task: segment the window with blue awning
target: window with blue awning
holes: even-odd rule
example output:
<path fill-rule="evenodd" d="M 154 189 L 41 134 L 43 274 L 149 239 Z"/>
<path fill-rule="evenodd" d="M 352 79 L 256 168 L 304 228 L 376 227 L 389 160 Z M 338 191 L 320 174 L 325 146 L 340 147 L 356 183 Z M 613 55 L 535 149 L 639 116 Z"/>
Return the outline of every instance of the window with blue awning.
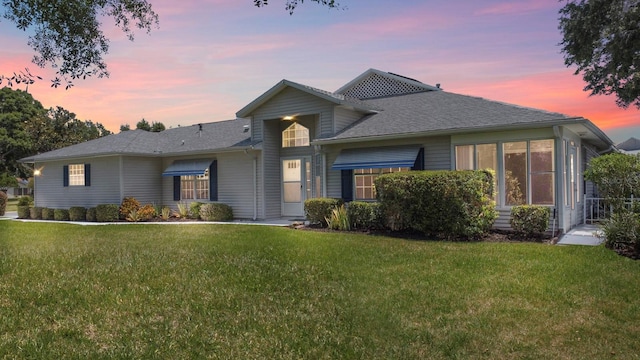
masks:
<path fill-rule="evenodd" d="M 393 146 L 370 148 L 346 149 L 342 150 L 332 165 L 332 170 L 347 170 L 376 168 L 395 168 L 404 167 L 413 168 L 420 153 L 421 145 L 410 145 L 408 146 Z"/>
<path fill-rule="evenodd" d="M 188 160 L 177 160 L 167 167 L 162 174 L 162 176 L 176 176 L 199 175 L 204 175 L 209 168 L 212 163 L 212 159 L 190 159 Z"/>

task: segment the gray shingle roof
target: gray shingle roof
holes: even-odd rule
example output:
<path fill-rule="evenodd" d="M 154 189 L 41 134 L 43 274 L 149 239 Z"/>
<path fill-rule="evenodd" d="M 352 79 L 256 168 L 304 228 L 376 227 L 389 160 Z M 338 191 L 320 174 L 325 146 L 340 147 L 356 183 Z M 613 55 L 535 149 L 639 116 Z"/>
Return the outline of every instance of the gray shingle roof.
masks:
<path fill-rule="evenodd" d="M 633 151 L 640 150 L 640 140 L 634 137 L 632 137 L 617 145 L 617 148 L 627 151 Z"/>
<path fill-rule="evenodd" d="M 41 161 L 118 154 L 126 155 L 149 156 L 172 155 L 206 152 L 212 152 L 237 148 L 243 148 L 251 145 L 250 132 L 244 132 L 244 126 L 249 125 L 249 121 L 245 119 L 236 119 L 202 124 L 202 132 L 199 124 L 169 129 L 159 133 L 137 130 L 127 131 L 41 154 L 21 159 L 26 162 Z"/>
<path fill-rule="evenodd" d="M 440 132 L 494 128 L 522 125 L 541 124 L 565 120 L 576 119 L 563 114 L 512 105 L 470 96 L 461 95 L 443 91 L 429 91 L 419 93 L 367 100 L 372 106 L 384 109 L 378 113 L 367 116 L 334 136 L 323 140 L 336 139 L 353 139 L 358 138 L 420 133 L 425 132 Z"/>

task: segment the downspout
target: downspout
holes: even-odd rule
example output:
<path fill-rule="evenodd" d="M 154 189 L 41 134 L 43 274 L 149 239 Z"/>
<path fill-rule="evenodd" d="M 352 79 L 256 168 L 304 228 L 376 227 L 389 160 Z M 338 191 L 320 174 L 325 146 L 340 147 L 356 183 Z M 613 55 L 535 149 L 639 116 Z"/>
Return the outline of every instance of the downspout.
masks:
<path fill-rule="evenodd" d="M 557 125 L 552 127 L 556 141 L 556 149 L 555 147 L 556 154 L 555 158 L 556 164 L 556 177 L 555 182 L 556 186 L 555 197 L 555 207 L 552 211 L 553 220 L 552 229 L 552 238 L 555 237 L 556 224 L 559 232 L 562 227 L 563 229 L 564 215 L 564 192 L 566 191 L 566 187 L 564 186 L 565 168 L 566 159 L 563 158 L 564 150 L 562 132 L 561 134 L 560 126 Z"/>
<path fill-rule="evenodd" d="M 257 220 L 257 185 L 258 187 L 257 180 L 258 182 L 257 175 L 257 157 L 254 153 L 253 160 L 253 221 Z"/>

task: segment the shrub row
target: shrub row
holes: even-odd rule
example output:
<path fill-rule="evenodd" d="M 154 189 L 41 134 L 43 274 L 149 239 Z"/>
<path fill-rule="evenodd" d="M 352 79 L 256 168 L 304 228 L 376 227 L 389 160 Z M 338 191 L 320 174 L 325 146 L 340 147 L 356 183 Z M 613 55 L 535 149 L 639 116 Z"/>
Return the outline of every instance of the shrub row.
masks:
<path fill-rule="evenodd" d="M 341 199 L 326 198 L 310 199 L 305 202 L 305 214 L 310 223 L 337 229 L 364 229 L 387 228 L 394 231 L 418 231 L 425 234 L 452 238 L 471 238 L 483 235 L 490 229 L 498 215 L 493 198 L 493 173 L 489 171 L 415 171 L 417 172 L 386 174 L 377 178 L 375 182 L 378 199 L 377 203 L 353 201 L 344 206 Z"/>
<path fill-rule="evenodd" d="M 549 221 L 551 213 L 551 209 L 549 207 L 537 205 L 521 205 L 512 207 L 511 212 L 510 225 L 513 230 L 520 234 L 528 236 L 540 235 L 544 233 L 549 226 Z"/>
<path fill-rule="evenodd" d="M 18 218 L 28 218 L 42 220 L 73 221 L 108 222 L 114 222 L 123 219 L 130 221 L 146 221 L 160 215 L 163 220 L 169 219 L 171 210 L 167 207 L 158 209 L 150 204 L 142 206 L 133 198 L 125 198 L 121 204 L 102 204 L 95 207 L 88 208 L 80 207 L 72 207 L 68 210 L 64 209 L 54 209 L 43 207 L 18 206 Z M 228 221 L 233 220 L 233 213 L 232 208 L 228 205 L 220 203 L 192 203 L 190 207 L 190 216 L 195 219 L 199 218 L 208 221 Z"/>
<path fill-rule="evenodd" d="M 394 231 L 414 230 L 425 234 L 453 238 L 471 238 L 483 235 L 490 229 L 498 215 L 493 198 L 493 173 L 489 171 L 417 171 L 415 172 L 386 174 L 377 178 L 375 182 L 382 219 L 387 227 Z"/>

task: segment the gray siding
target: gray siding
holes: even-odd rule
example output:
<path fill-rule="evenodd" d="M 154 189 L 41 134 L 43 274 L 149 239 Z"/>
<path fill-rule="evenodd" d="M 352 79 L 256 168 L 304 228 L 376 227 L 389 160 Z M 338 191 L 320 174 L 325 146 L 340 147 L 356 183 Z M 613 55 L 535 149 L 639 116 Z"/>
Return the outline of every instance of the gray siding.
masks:
<path fill-rule="evenodd" d="M 67 209 L 73 206 L 94 207 L 100 204 L 120 204 L 121 200 L 120 193 L 120 167 L 119 156 L 92 158 L 42 163 L 36 163 L 36 168 L 43 167 L 41 175 L 35 179 L 35 206 Z M 87 164 L 91 164 L 91 186 L 63 186 L 63 166 L 71 164 Z"/>
<path fill-rule="evenodd" d="M 333 135 L 333 109 L 335 104 L 304 92 L 291 88 L 286 88 L 267 102 L 253 112 L 255 130 L 254 134 L 262 133 L 262 140 L 267 140 L 267 135 L 264 128 L 265 124 L 261 123 L 262 120 L 268 120 L 279 119 L 287 115 L 318 115 L 319 119 L 318 126 L 315 130 L 322 136 Z"/>
<path fill-rule="evenodd" d="M 240 153 L 226 153 L 217 155 L 218 165 L 218 202 L 226 204 L 233 208 L 234 217 L 248 219 L 253 217 L 254 206 L 253 193 L 253 161 L 252 157 L 242 152 Z"/>
<path fill-rule="evenodd" d="M 425 159 L 425 170 L 452 170 L 451 157 L 452 159 L 451 141 L 449 136 L 444 136 L 442 137 L 436 137 L 427 139 L 424 143 Z"/>
<path fill-rule="evenodd" d="M 333 130 L 335 134 L 340 131 L 362 118 L 363 114 L 353 111 L 340 107 L 336 107 L 334 113 L 334 128 Z"/>
<path fill-rule="evenodd" d="M 134 197 L 142 204 L 160 204 L 162 201 L 162 178 L 161 174 L 163 170 L 162 165 L 162 160 L 158 158 L 128 157 L 122 157 L 123 183 L 123 197 Z"/>
<path fill-rule="evenodd" d="M 264 123 L 264 134 L 262 166 L 264 177 L 262 180 L 262 195 L 265 218 L 275 218 L 281 216 L 281 192 L 280 169 L 280 151 L 281 143 L 280 130 L 278 122 L 272 121 Z"/>

